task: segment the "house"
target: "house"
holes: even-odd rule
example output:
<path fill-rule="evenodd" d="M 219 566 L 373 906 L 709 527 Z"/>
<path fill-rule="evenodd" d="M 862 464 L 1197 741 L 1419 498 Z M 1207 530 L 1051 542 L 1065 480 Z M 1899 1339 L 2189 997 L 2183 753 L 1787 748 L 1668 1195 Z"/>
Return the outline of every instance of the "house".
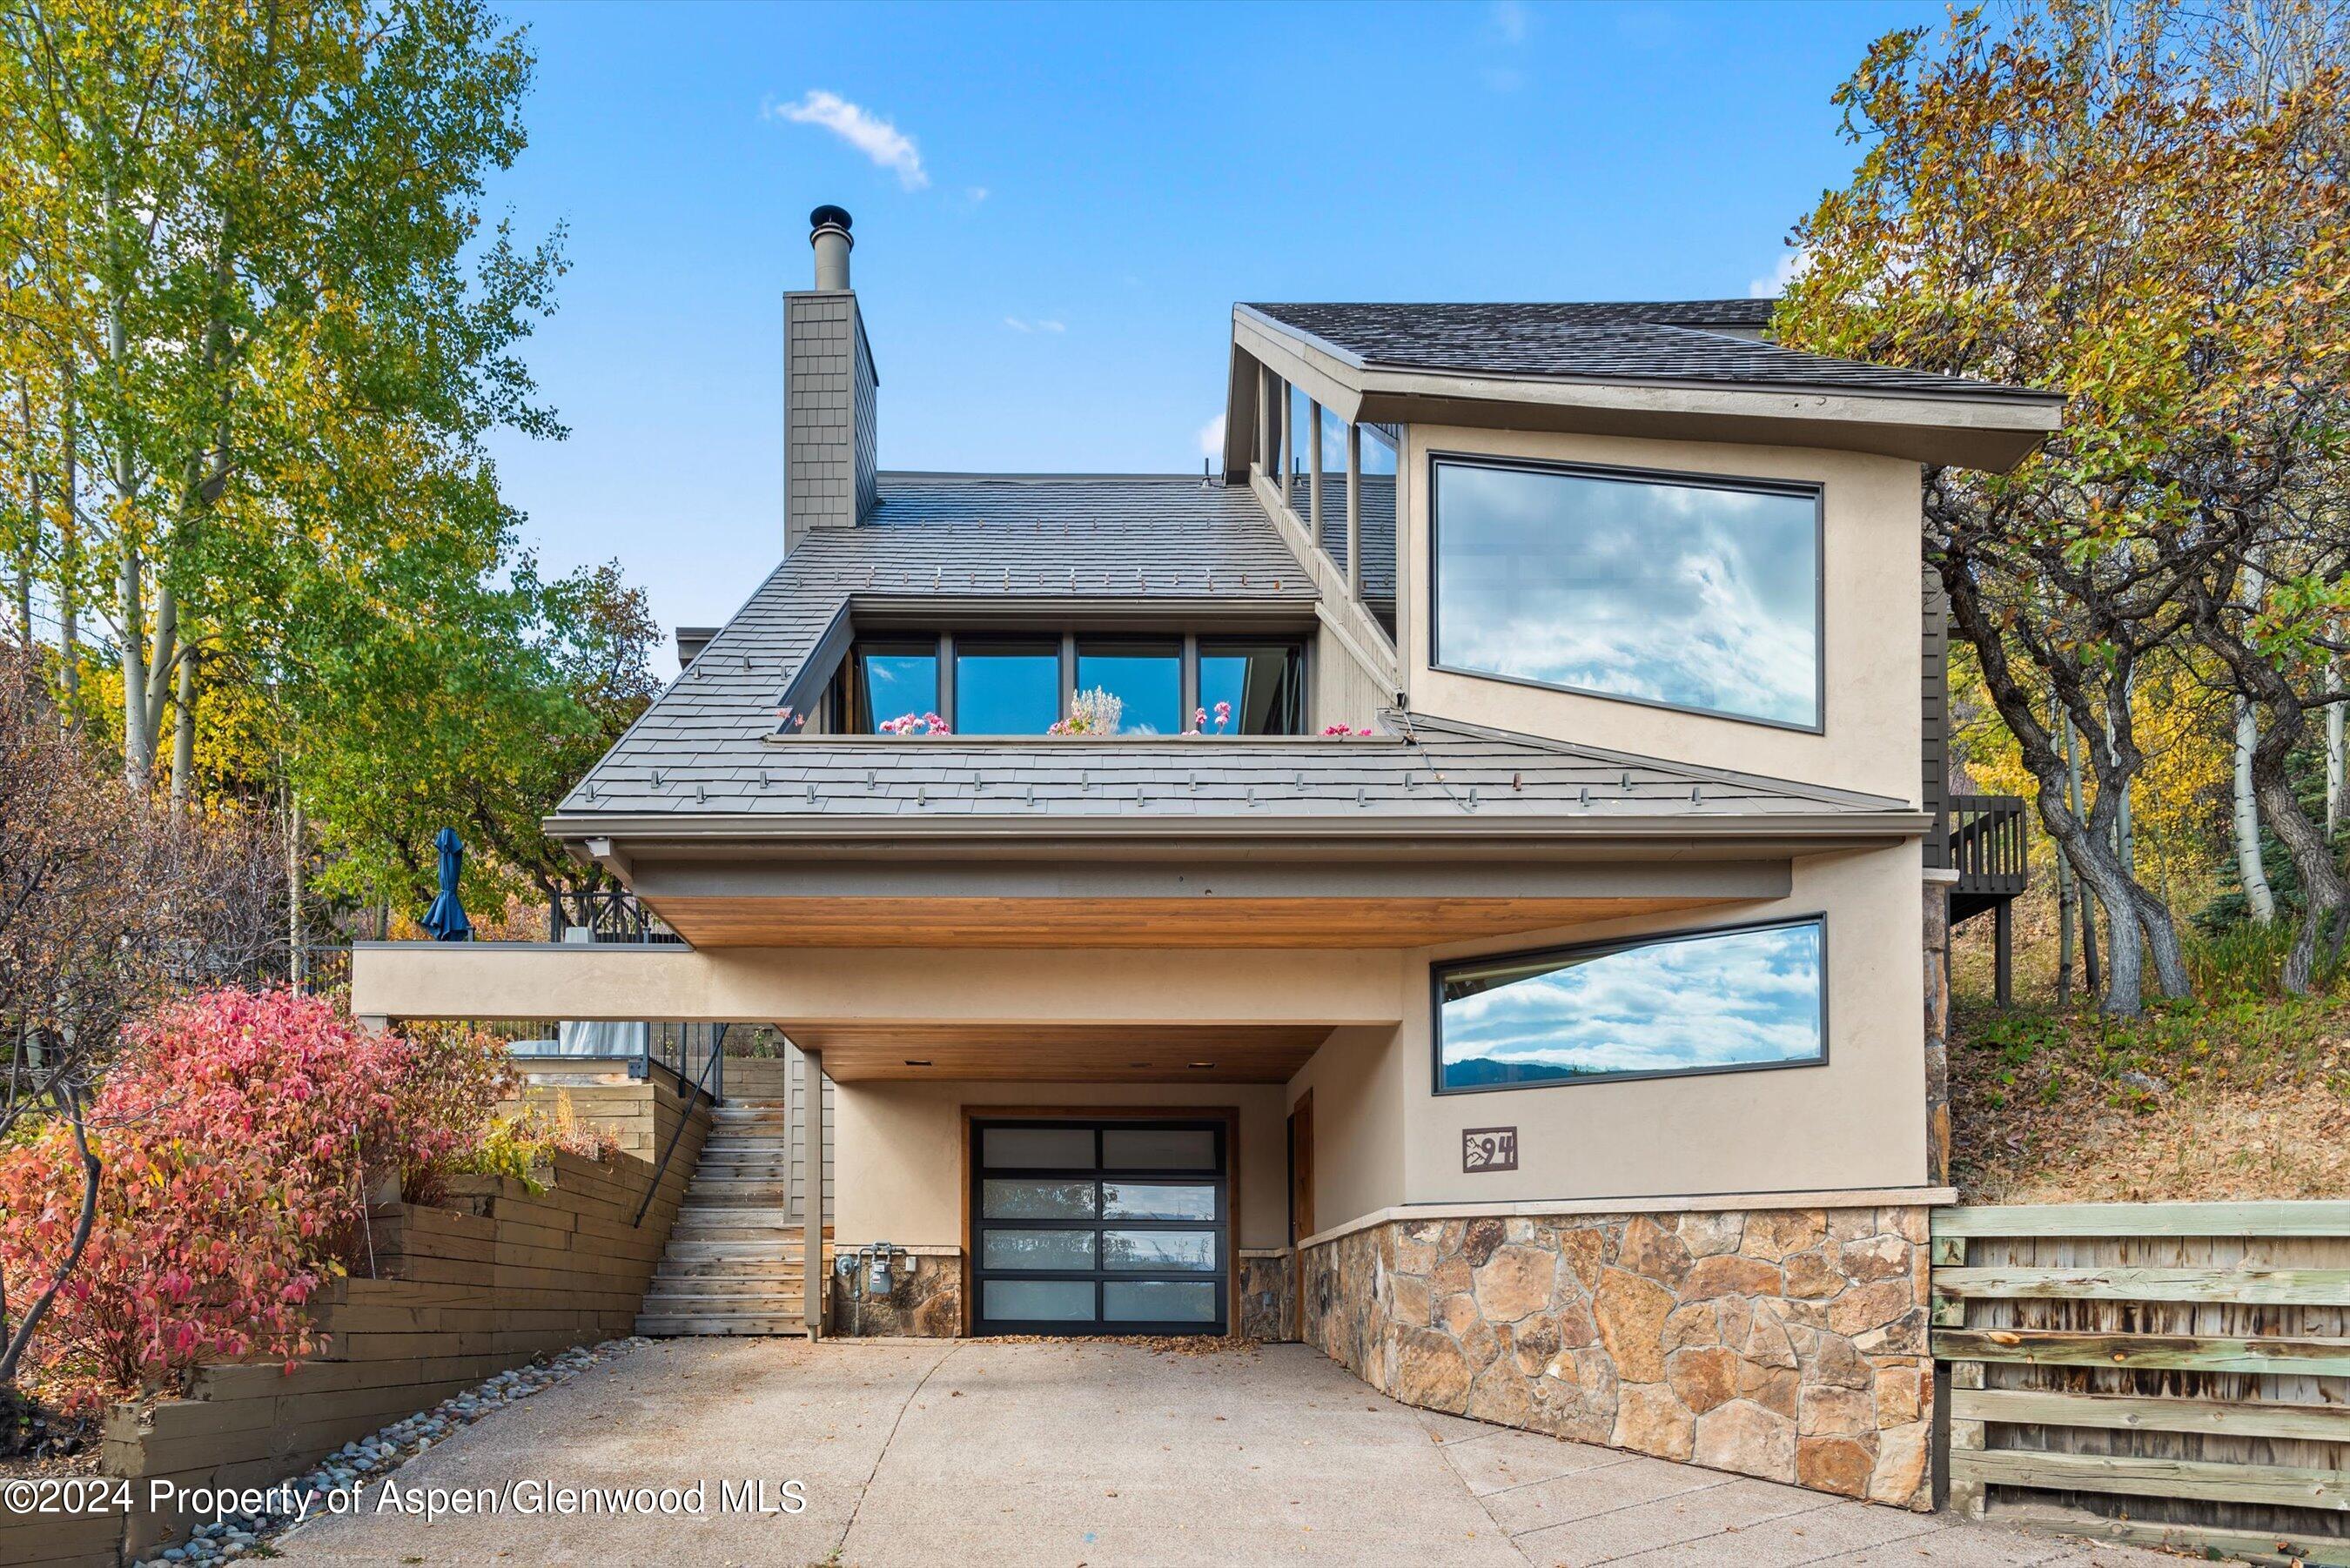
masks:
<path fill-rule="evenodd" d="M 809 1334 L 1230 1333 L 1306 1341 L 1408 1402 L 1907 1505 L 1927 1496 L 1927 1213 L 1950 1198 L 1939 1144 L 1940 962 L 1948 890 L 1939 701 L 1940 615 L 1919 571 L 1920 464 L 2011 467 L 2057 424 L 2052 396 L 1800 354 L 1767 341 L 1768 303 L 1235 306 L 1223 460 L 1209 476 L 877 472 L 879 380 L 849 275 L 850 217 L 829 206 L 812 214 L 816 287 L 786 296 L 787 483 L 779 564 L 724 627 L 681 635 L 682 674 L 548 818 L 548 832 L 613 877 L 676 940 L 361 948 L 353 1003 L 362 1014 L 768 1024 L 791 1043 L 775 1109 L 732 1105 L 739 1141 L 716 1186 L 775 1138 L 794 1208 L 725 1234 L 754 1252 L 830 1214 L 838 1271 L 795 1300 Z M 687 1293 L 654 1327 L 727 1326 L 727 1303 Z"/>

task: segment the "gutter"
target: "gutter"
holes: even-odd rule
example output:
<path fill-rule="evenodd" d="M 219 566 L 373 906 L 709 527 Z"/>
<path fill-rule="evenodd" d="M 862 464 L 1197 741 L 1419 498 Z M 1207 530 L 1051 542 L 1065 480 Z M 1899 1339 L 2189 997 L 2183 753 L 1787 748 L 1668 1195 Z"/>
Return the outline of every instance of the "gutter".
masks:
<path fill-rule="evenodd" d="M 1432 840 L 1515 844 L 1532 841 L 1814 839 L 1826 843 L 1924 836 L 1935 825 L 1932 814 L 1909 810 L 1709 816 L 1523 816 L 1475 819 L 1475 807 L 1463 807 L 1461 816 L 1371 820 L 1327 816 L 1191 817 L 1153 820 L 1106 815 L 1098 819 L 1023 816 L 721 814 L 554 815 L 541 823 L 548 836 L 576 845 L 596 840 L 820 844 L 842 839 L 1009 844 L 1039 848 L 1059 842 L 1198 845 L 1223 838 L 1347 846 L 1398 839 L 1414 845 Z"/>

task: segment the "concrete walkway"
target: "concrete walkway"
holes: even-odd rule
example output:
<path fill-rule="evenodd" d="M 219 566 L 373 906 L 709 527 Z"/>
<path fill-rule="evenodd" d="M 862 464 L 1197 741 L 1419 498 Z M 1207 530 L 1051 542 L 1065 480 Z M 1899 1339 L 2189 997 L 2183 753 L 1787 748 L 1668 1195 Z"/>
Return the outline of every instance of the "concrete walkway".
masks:
<path fill-rule="evenodd" d="M 400 1492 L 503 1496 L 505 1512 L 434 1520 L 378 1509 L 307 1523 L 276 1542 L 294 1564 L 817 1564 L 1222 1565 L 1255 1562 L 1522 1568 L 1523 1564 L 1715 1564 L 1758 1568 L 1822 1563 L 1929 1568 L 2171 1563 L 2150 1553 L 2033 1539 L 1418 1411 L 1375 1395 L 1334 1364 L 1300 1345 L 1178 1355 L 1113 1345 L 696 1339 L 645 1345 L 467 1428 L 397 1472 Z M 703 1514 L 530 1511 L 530 1483 L 576 1488 L 680 1487 L 707 1481 Z M 798 1514 L 725 1509 L 721 1484 L 801 1482 Z"/>

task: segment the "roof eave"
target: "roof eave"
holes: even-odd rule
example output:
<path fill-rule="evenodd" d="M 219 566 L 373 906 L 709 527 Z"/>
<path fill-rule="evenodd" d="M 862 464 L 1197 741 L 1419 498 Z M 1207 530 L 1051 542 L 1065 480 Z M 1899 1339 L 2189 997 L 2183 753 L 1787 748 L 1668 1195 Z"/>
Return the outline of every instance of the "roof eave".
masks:
<path fill-rule="evenodd" d="M 1234 343 L 1349 420 L 1550 429 L 1576 433 L 1644 435 L 1862 451 L 1928 463 L 2004 472 L 2019 463 L 2061 426 L 2064 400 L 2060 394 L 2010 390 L 1989 394 L 1956 382 L 1950 390 L 1890 392 L 1843 387 L 1632 378 L 1600 379 L 1379 366 L 1338 345 L 1243 306 L 1234 306 Z"/>
<path fill-rule="evenodd" d="M 594 838 L 633 843 L 796 843 L 919 839 L 927 843 L 1050 845 L 1160 842 L 1189 845 L 1218 839 L 1290 842 L 1301 846 L 1353 846 L 1387 840 L 1518 843 L 1548 839 L 1604 840 L 1802 839 L 1828 842 L 1920 837 L 1934 826 L 1931 814 L 1908 810 L 1707 815 L 1477 816 L 1472 808 L 1459 816 L 1200 816 L 1163 819 L 1120 817 L 1084 819 L 961 815 L 919 816 L 697 812 L 671 814 L 563 813 L 549 816 L 541 825 L 552 838 L 579 846 Z"/>

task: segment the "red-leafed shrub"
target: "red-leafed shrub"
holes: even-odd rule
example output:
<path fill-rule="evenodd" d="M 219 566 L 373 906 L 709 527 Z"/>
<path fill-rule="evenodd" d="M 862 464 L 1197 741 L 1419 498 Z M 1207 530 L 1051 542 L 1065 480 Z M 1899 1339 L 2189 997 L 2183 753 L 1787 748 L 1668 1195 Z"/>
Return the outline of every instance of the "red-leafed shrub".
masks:
<path fill-rule="evenodd" d="M 34 1364 L 55 1395 L 68 1404 L 177 1386 L 198 1362 L 255 1355 L 295 1357 L 310 1348 L 304 1304 L 320 1283 L 347 1269 L 370 1190 L 396 1180 L 411 1189 L 481 1137 L 504 1079 L 492 1047 L 468 1032 L 442 1032 L 428 1044 L 394 1033 L 368 1033 L 326 1002 L 295 993 L 224 991 L 169 1005 L 137 1029 L 89 1110 L 88 1127 L 103 1168 L 96 1224 L 35 1341 Z M 54 1124 L 0 1158 L 0 1265 L 11 1306 L 21 1310 L 69 1253 L 83 1184 L 69 1127 Z"/>

